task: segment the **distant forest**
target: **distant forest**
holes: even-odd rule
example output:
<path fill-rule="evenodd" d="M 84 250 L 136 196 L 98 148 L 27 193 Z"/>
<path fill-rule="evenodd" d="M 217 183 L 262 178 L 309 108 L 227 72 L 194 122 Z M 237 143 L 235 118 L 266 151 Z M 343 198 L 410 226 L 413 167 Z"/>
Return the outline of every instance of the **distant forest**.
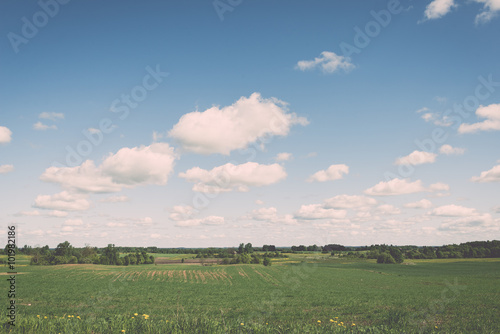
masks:
<path fill-rule="evenodd" d="M 263 263 L 270 266 L 270 258 L 286 257 L 289 253 L 321 252 L 333 256 L 375 259 L 380 263 L 401 263 L 405 259 L 481 258 L 500 258 L 500 241 L 494 240 L 492 241 L 478 241 L 440 246 L 396 246 L 383 244 L 359 247 L 349 247 L 338 244 L 330 244 L 323 246 L 312 245 L 308 246 L 303 245 L 288 247 L 277 247 L 273 245 L 265 245 L 261 247 L 253 247 L 251 243 L 243 244 L 233 248 L 169 248 L 147 247 L 123 247 L 110 244 L 106 247 L 102 248 L 88 246 L 81 248 L 73 247 L 68 241 L 58 244 L 55 249 L 51 249 L 47 246 L 41 247 L 33 247 L 26 245 L 21 248 L 12 248 L 8 245 L 0 252 L 4 254 L 14 253 L 31 256 L 31 265 L 78 264 L 129 265 L 154 264 L 154 256 L 147 254 L 191 254 L 197 258 L 222 258 L 222 264 L 249 263 Z"/>

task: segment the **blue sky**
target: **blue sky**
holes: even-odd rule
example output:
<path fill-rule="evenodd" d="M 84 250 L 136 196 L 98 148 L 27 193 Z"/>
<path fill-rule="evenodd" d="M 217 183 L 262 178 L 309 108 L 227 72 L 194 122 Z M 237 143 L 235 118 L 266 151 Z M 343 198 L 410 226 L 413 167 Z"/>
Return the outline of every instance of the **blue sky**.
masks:
<path fill-rule="evenodd" d="M 0 69 L 2 98 L 0 102 L 0 210 L 4 225 L 18 224 L 18 244 L 55 246 L 66 239 L 76 246 L 114 244 L 143 246 L 178 247 L 234 246 L 240 243 L 287 245 L 339 243 L 352 246 L 379 243 L 433 245 L 500 238 L 500 66 L 500 4 L 499 0 L 369 1 L 147 1 L 118 1 L 96 2 L 43 0 L 38 2 L 3 2 L 0 6 Z"/>

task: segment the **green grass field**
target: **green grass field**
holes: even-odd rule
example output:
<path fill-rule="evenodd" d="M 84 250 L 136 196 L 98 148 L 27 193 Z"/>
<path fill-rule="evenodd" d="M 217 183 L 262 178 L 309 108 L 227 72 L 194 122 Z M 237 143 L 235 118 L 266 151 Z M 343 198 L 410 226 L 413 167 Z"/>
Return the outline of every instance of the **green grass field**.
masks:
<path fill-rule="evenodd" d="M 270 267 L 259 265 L 202 266 L 198 265 L 148 265 L 127 267 L 91 265 L 30 266 L 22 259 L 18 259 L 17 292 L 17 316 L 16 327 L 2 327 L 2 332 L 23 333 L 192 333 L 321 333 L 325 332 L 384 333 L 500 333 L 500 259 L 412 260 L 400 265 L 382 265 L 370 260 L 333 259 L 327 256 L 311 254 L 301 254 L 277 261 Z M 8 285 L 5 280 L 1 301 L 6 309 Z"/>

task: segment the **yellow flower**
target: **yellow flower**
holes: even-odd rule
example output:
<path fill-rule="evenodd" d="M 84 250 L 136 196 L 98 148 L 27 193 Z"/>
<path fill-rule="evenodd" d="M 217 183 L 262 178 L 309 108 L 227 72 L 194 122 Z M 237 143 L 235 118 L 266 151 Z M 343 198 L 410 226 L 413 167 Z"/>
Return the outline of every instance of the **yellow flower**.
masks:
<path fill-rule="evenodd" d="M 40 315 L 37 315 L 37 318 L 40 318 Z"/>
<path fill-rule="evenodd" d="M 81 319 L 81 317 L 79 316 L 76 317 L 79 319 Z"/>
<path fill-rule="evenodd" d="M 170 322 L 168 321 L 170 320 L 166 320 L 166 323 Z"/>
<path fill-rule="evenodd" d="M 355 323 L 352 323 L 352 326 L 356 326 Z"/>
<path fill-rule="evenodd" d="M 131 317 L 131 319 L 134 319 L 136 317 Z"/>
<path fill-rule="evenodd" d="M 47 316 L 44 316 L 44 319 L 47 319 Z"/>
<path fill-rule="evenodd" d="M 438 327 L 439 326 L 435 326 L 436 330 Z"/>
<path fill-rule="evenodd" d="M 71 318 L 70 314 L 69 316 L 68 314 L 68 318 Z"/>
<path fill-rule="evenodd" d="M 241 326 L 244 326 L 244 323 L 240 323 Z"/>
<path fill-rule="evenodd" d="M 334 320 L 332 319 L 330 319 L 330 322 L 334 322 Z"/>
<path fill-rule="evenodd" d="M 321 323 L 321 320 L 316 321 L 319 323 Z"/>
<path fill-rule="evenodd" d="M 134 313 L 134 316 L 137 316 L 138 314 L 139 313 Z"/>
<path fill-rule="evenodd" d="M 121 330 L 122 333 L 125 333 L 125 330 Z"/>

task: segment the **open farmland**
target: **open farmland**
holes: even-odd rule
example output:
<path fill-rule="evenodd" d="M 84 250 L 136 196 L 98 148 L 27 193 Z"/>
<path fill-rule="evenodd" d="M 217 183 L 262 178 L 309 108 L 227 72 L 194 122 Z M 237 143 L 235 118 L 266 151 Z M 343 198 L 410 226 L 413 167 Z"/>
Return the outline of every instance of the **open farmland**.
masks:
<path fill-rule="evenodd" d="M 153 333 L 202 331 L 206 332 L 235 333 L 239 332 L 276 333 L 330 332 L 334 329 L 340 332 L 429 332 L 500 333 L 500 263 L 499 259 L 416 260 L 400 265 L 381 265 L 369 260 L 333 259 L 319 255 L 302 254 L 268 267 L 260 265 L 152 265 L 123 267 L 95 265 L 19 266 L 17 280 L 18 292 L 18 314 L 17 327 L 10 332 L 67 333 L 85 332 L 92 333 L 149 332 Z M 2 294 L 4 306 L 7 301 Z"/>

